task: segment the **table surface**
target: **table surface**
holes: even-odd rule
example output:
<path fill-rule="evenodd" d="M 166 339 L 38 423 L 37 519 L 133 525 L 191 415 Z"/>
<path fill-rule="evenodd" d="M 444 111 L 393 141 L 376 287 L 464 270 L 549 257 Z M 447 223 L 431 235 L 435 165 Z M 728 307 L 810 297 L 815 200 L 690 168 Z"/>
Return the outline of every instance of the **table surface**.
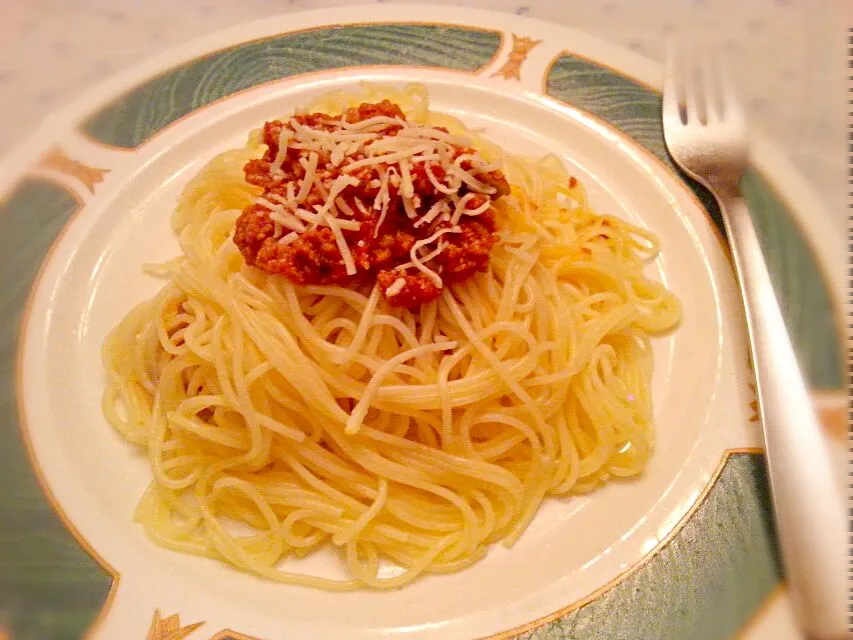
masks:
<path fill-rule="evenodd" d="M 686 32 L 719 42 L 736 60 L 735 71 L 740 91 L 755 126 L 764 132 L 815 186 L 825 201 L 827 214 L 843 229 L 846 213 L 845 105 L 846 29 L 853 24 L 853 2 L 846 0 L 507 0 L 430 0 L 430 4 L 455 4 L 504 11 L 551 21 L 603 37 L 654 59 L 662 60 L 667 35 Z M 0 150 L 24 139 L 50 112 L 60 108 L 85 88 L 115 72 L 168 47 L 233 24 L 286 12 L 363 3 L 365 0 L 241 0 L 237 2 L 201 0 L 0 0 L 4 15 L 0 27 L 0 137 Z"/>

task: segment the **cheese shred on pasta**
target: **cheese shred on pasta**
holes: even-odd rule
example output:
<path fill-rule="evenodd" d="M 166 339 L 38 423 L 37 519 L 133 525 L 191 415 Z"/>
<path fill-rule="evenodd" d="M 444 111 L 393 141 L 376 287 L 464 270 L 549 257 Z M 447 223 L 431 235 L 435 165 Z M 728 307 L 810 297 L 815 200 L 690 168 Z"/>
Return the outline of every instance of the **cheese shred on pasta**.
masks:
<path fill-rule="evenodd" d="M 247 267 L 231 239 L 236 217 L 259 196 L 259 189 L 244 182 L 243 165 L 264 152 L 257 132 L 245 148 L 226 152 L 211 160 L 184 190 L 172 219 L 182 255 L 158 269 L 169 280 L 157 296 L 133 309 L 106 339 L 103 352 L 108 378 L 102 408 L 121 435 L 147 450 L 154 477 L 135 515 L 155 543 L 174 550 L 222 559 L 244 570 L 282 582 L 336 590 L 399 587 L 421 574 L 453 572 L 480 560 L 493 542 L 510 545 L 523 533 L 544 498 L 589 492 L 609 479 L 640 474 L 653 449 L 650 337 L 674 329 L 681 317 L 677 297 L 642 272 L 658 253 L 658 240 L 649 232 L 590 209 L 582 186 L 553 155 L 534 160 L 509 155 L 450 117 L 429 111 L 426 89 L 416 84 L 400 90 L 369 84 L 356 93 L 323 95 L 310 109 L 336 115 L 358 102 L 387 99 L 399 105 L 414 126 L 406 131 L 412 145 L 438 125 L 472 141 L 481 155 L 505 173 L 512 192 L 494 203 L 500 232 L 486 271 L 442 290 L 438 298 L 413 310 L 391 307 L 376 287 L 297 286 L 286 279 Z M 336 549 L 347 572 L 343 579 L 297 572 L 293 562 L 319 549 Z M 285 244 L 315 215 L 331 224 L 348 269 L 354 269 L 341 232 L 349 220 L 305 211 L 302 219 L 275 214 Z M 411 193 L 411 148 L 399 150 L 389 143 L 386 155 L 399 161 L 399 175 L 391 176 L 406 195 Z M 332 158 L 344 158 L 371 122 L 364 120 L 331 142 Z M 280 199 L 301 203 L 308 186 Z M 426 270 L 422 258 L 412 249 L 412 266 Z M 458 168 L 458 179 L 476 183 L 477 178 Z M 392 298 L 403 286 L 395 280 L 386 293 Z M 283 204 L 266 201 L 273 214 Z M 316 171 L 316 153 L 305 170 Z"/>

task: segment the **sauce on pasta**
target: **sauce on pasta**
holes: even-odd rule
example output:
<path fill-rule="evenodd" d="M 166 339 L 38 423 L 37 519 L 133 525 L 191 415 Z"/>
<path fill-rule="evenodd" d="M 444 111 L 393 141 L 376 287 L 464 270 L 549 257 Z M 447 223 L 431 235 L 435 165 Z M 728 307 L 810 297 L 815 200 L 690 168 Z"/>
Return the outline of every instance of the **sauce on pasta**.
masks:
<path fill-rule="evenodd" d="M 438 297 L 444 285 L 460 282 L 486 269 L 489 253 L 497 240 L 493 201 L 510 192 L 504 173 L 489 164 L 459 136 L 452 136 L 445 127 L 411 126 L 399 106 L 387 100 L 375 104 L 363 103 L 335 117 L 322 113 L 295 115 L 287 121 L 269 121 L 263 127 L 264 156 L 248 161 L 244 169 L 247 182 L 262 188 L 263 192 L 237 219 L 234 240 L 248 264 L 269 273 L 280 274 L 299 285 L 343 285 L 377 282 L 392 306 L 413 308 Z"/>

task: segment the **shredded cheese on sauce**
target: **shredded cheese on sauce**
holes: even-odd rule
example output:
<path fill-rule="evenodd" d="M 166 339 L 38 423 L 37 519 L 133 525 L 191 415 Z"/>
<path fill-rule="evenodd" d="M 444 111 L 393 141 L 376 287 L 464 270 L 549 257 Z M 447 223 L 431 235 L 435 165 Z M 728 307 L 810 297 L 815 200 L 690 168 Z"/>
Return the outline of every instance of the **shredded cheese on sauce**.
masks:
<path fill-rule="evenodd" d="M 449 228 L 442 228 L 427 238 L 416 241 L 410 251 L 410 259 L 413 266 L 424 274 L 439 288 L 443 287 L 443 282 L 440 276 L 434 271 L 428 267 L 424 263 L 417 254 L 419 249 L 428 245 L 447 233 L 458 233 L 462 230 L 458 227 L 453 227 Z"/>
<path fill-rule="evenodd" d="M 402 278 L 397 278 L 385 291 L 385 295 L 390 298 L 396 296 L 402 291 L 405 286 L 405 280 Z"/>
<path fill-rule="evenodd" d="M 379 190 L 369 208 L 380 213 L 373 236 L 379 233 L 391 205 L 391 188 L 397 189 L 403 211 L 416 228 L 449 222 L 452 226 L 442 228 L 426 238 L 416 241 L 410 251 L 410 262 L 398 266 L 399 271 L 414 268 L 424 274 L 440 289 L 443 285 L 442 276 L 428 266 L 448 245 L 439 239 L 445 234 L 460 233 L 459 223 L 463 215 L 476 216 L 488 211 L 492 203 L 490 197 L 481 205 L 469 210 L 468 205 L 478 194 L 489 196 L 496 192 L 496 188 L 476 178 L 480 173 L 496 170 L 476 153 L 465 153 L 454 157 L 458 147 L 468 148 L 472 142 L 463 136 L 451 134 L 433 127 L 409 123 L 399 118 L 381 115 L 352 123 L 342 118 L 321 121 L 323 125 L 337 127 L 332 130 L 314 128 L 291 118 L 278 136 L 279 147 L 270 169 L 276 175 L 282 175 L 282 166 L 290 148 L 300 151 L 299 163 L 305 171 L 301 180 L 287 182 L 284 196 L 274 193 L 255 199 L 257 204 L 267 209 L 276 229 L 279 243 L 286 245 L 295 241 L 301 232 L 319 227 L 328 227 L 332 232 L 348 275 L 354 275 L 357 270 L 352 252 L 342 231 L 360 229 L 360 223 L 353 219 L 357 214 L 343 196 L 347 188 L 360 186 L 362 179 L 353 173 L 360 169 L 371 168 L 369 186 Z M 421 199 L 416 195 L 412 174 L 413 166 L 425 163 L 424 172 L 431 185 L 440 196 L 425 213 L 420 211 Z M 386 291 L 387 296 L 397 295 L 405 285 L 404 278 L 398 278 Z M 333 179 L 328 176 L 328 169 L 319 169 L 321 158 L 328 158 L 328 164 L 341 173 Z M 369 213 L 368 206 L 358 197 L 349 199 L 364 216 Z M 314 190 L 324 200 L 307 208 L 304 204 Z M 461 197 L 457 195 L 464 184 L 469 192 Z M 443 178 L 439 178 L 433 167 L 441 167 Z M 389 135 L 388 127 L 394 127 L 394 135 Z"/>
<path fill-rule="evenodd" d="M 302 180 L 299 191 L 296 195 L 296 199 L 298 203 L 302 203 L 307 197 L 313 185 L 317 166 L 319 159 L 319 153 L 311 151 L 308 159 L 300 158 L 300 162 L 305 169 L 306 173 Z"/>
<path fill-rule="evenodd" d="M 271 165 L 271 171 L 276 174 L 281 174 L 282 165 L 287 153 L 288 143 L 291 137 L 291 132 L 283 126 L 278 139 L 279 149 Z"/>

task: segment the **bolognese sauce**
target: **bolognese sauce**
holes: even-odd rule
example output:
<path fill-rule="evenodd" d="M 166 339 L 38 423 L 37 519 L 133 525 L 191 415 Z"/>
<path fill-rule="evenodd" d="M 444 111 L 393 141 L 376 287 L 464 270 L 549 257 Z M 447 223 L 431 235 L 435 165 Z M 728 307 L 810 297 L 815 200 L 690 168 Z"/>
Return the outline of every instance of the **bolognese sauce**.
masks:
<path fill-rule="evenodd" d="M 298 114 L 285 121 L 268 121 L 263 128 L 263 141 L 267 148 L 262 158 L 249 161 L 244 168 L 246 181 L 263 189 L 263 194 L 242 212 L 236 223 L 234 240 L 247 264 L 269 273 L 279 274 L 300 285 L 349 285 L 376 281 L 391 305 L 411 309 L 436 298 L 445 285 L 459 282 L 487 269 L 490 252 L 497 241 L 494 201 L 510 192 L 503 171 L 487 163 L 463 137 L 450 134 L 447 129 L 410 123 L 398 105 L 386 100 L 376 104 L 364 103 L 336 117 L 321 113 Z"/>

